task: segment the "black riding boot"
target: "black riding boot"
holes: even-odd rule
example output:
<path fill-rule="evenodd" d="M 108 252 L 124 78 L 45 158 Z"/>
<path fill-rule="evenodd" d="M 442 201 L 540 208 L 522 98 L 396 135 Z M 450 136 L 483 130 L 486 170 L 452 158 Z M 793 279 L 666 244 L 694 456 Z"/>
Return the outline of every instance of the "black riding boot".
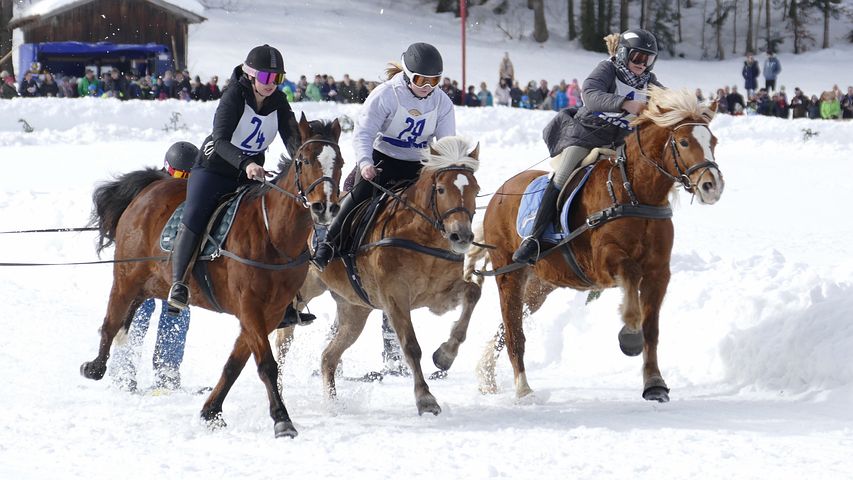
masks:
<path fill-rule="evenodd" d="M 321 271 L 326 267 L 333 257 L 336 247 L 339 243 L 339 237 L 342 225 L 353 209 L 357 205 L 358 201 L 354 200 L 354 195 L 351 193 L 342 200 L 339 211 L 329 226 L 326 235 L 325 240 L 319 243 L 312 259 L 315 266 Z"/>
<path fill-rule="evenodd" d="M 172 269 L 172 285 L 168 297 L 167 302 L 169 306 L 179 310 L 182 310 L 188 306 L 189 300 L 189 289 L 187 283 L 188 270 L 194 259 L 200 237 L 186 227 L 183 223 L 179 227 L 171 255 Z"/>
<path fill-rule="evenodd" d="M 540 252 L 540 238 L 549 222 L 553 221 L 556 210 L 556 202 L 560 191 L 550 180 L 543 195 L 541 204 L 536 215 L 533 231 L 530 236 L 526 237 L 512 256 L 512 260 L 517 263 L 527 263 L 531 265 L 535 263 Z"/>

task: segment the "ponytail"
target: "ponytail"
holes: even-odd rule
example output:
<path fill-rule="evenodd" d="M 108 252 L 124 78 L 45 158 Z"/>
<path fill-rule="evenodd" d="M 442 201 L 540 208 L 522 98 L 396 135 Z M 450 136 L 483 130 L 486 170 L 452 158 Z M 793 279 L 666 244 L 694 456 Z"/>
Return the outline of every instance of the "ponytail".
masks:
<path fill-rule="evenodd" d="M 386 76 L 386 80 L 390 80 L 392 78 L 397 74 L 403 71 L 402 66 L 397 62 L 389 62 L 385 70 Z"/>

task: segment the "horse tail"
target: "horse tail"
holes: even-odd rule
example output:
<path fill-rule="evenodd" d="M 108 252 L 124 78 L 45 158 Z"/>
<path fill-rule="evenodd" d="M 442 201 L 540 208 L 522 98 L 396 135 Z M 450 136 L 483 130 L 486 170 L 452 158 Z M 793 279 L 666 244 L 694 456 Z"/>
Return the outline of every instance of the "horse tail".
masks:
<path fill-rule="evenodd" d="M 148 168 L 120 175 L 115 180 L 103 183 L 97 187 L 93 193 L 93 208 L 90 218 L 89 226 L 98 227 L 99 233 L 97 241 L 96 251 L 99 255 L 102 250 L 113 244 L 115 240 L 117 225 L 123 213 L 135 197 L 145 188 L 152 183 L 160 179 L 169 178 L 167 174 L 161 170 L 154 168 Z"/>
<path fill-rule="evenodd" d="M 484 270 L 489 263 L 488 251 L 486 247 L 481 246 L 474 244 L 468 251 L 465 257 L 463 278 L 467 282 L 472 282 L 482 286 L 485 277 L 474 275 L 474 271 L 477 267 L 477 262 L 483 260 L 484 262 L 481 268 Z M 483 223 L 477 223 L 473 226 L 474 234 L 474 241 L 482 245 L 484 241 L 484 230 Z"/>

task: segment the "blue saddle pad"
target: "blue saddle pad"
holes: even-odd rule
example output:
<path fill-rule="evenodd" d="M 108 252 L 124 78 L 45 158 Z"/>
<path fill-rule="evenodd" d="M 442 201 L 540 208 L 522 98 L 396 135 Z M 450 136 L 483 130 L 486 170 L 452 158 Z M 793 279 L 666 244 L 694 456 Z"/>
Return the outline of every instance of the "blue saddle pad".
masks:
<path fill-rule="evenodd" d="M 530 236 L 533 230 L 536 215 L 549 180 L 550 174 L 546 174 L 534 179 L 528 186 L 525 191 L 520 204 L 516 223 L 517 233 L 523 238 Z M 572 204 L 580 190 L 586 182 L 593 168 L 593 164 L 583 168 L 581 180 L 569 195 L 562 208 L 559 216 L 561 227 L 560 231 L 555 230 L 553 222 L 549 222 L 542 236 L 542 240 L 548 243 L 558 243 L 571 233 L 568 223 L 569 212 Z"/>
<path fill-rule="evenodd" d="M 223 210 L 225 212 L 220 214 L 220 220 L 211 228 L 210 235 L 214 241 L 207 240 L 203 250 L 199 259 L 204 260 L 208 259 L 224 242 L 229 232 L 235 218 L 237 210 L 248 188 L 242 188 L 237 194 L 227 201 L 227 205 Z M 176 234 L 182 218 L 184 210 L 185 202 L 183 202 L 176 209 L 165 225 L 160 237 L 160 248 L 165 252 L 171 252 Z"/>

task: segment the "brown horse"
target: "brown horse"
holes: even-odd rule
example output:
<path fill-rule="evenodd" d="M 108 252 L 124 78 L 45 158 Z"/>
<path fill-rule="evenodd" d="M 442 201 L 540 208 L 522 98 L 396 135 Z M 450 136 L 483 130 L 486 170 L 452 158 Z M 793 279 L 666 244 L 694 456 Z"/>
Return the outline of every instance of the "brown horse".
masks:
<path fill-rule="evenodd" d="M 724 187 L 723 178 L 714 160 L 715 138 L 708 126 L 717 106 L 702 107 L 688 91 L 652 89 L 648 106 L 634 123 L 635 131 L 627 139 L 624 154 L 596 163 L 570 214 L 569 227 L 579 235 L 564 245 L 543 251 L 537 263 L 531 267 L 512 265 L 511 257 L 521 240 L 516 232 L 516 221 L 521 195 L 529 183 L 547 172 L 537 171 L 524 172 L 507 181 L 492 198 L 484 216 L 484 241 L 496 247 L 487 253 L 497 272 L 509 272 L 496 275 L 502 311 L 505 342 L 513 368 L 517 398 L 532 393 L 527 381 L 523 359 L 525 344 L 522 322 L 524 306 L 532 313 L 537 310 L 552 291 L 561 286 L 581 290 L 620 287 L 624 295 L 620 313 L 624 324 L 619 336 L 620 346 L 627 355 L 644 354 L 644 396 L 647 400 L 668 401 L 668 389 L 659 371 L 657 353 L 660 308 L 670 279 L 670 261 L 674 231 L 667 197 L 677 184 L 698 197 L 701 204 L 714 204 L 720 197 Z M 481 376 L 481 392 L 495 391 L 493 368 L 487 361 Z M 485 257 L 485 249 L 472 252 L 474 256 Z M 576 269 L 569 268 L 572 254 L 576 260 Z"/>
<path fill-rule="evenodd" d="M 328 224 L 337 211 L 338 189 L 343 161 L 337 144 L 340 134 L 339 123 L 307 122 L 303 113 L 299 126 L 302 145 L 291 153 L 294 160 L 269 186 L 258 184 L 243 200 L 223 249 L 243 259 L 228 257 L 209 263 L 209 274 L 219 304 L 225 312 L 235 315 L 240 322 L 241 330 L 219 380 L 203 407 L 200 415 L 212 427 L 225 426 L 221 416 L 223 401 L 251 355 L 255 357 L 259 375 L 267 390 L 276 437 L 297 435 L 277 387 L 277 367 L 267 337 L 282 319 L 286 308 L 305 279 L 308 269 L 306 243 L 313 223 Z M 163 178 L 159 172 L 148 170 L 128 174 L 96 190 L 94 218 L 101 232 L 101 248 L 115 242 L 115 259 L 150 257 L 160 255 L 159 239 L 161 231 L 174 210 L 185 198 L 187 182 Z M 131 262 L 116 264 L 106 317 L 100 330 L 101 338 L 97 358 L 80 366 L 83 377 L 99 380 L 103 377 L 114 338 L 119 331 L 126 335 L 138 305 L 148 297 L 165 298 L 170 286 L 170 271 L 168 262 Z M 193 279 L 190 284 L 193 305 L 215 309 Z"/>
<path fill-rule="evenodd" d="M 336 396 L 335 371 L 343 352 L 353 344 L 360 335 L 372 309 L 380 309 L 388 316 L 413 375 L 416 404 L 419 415 L 428 412 L 437 415 L 441 410 L 426 382 L 420 365 L 421 349 L 417 341 L 410 314 L 413 309 L 427 306 L 433 313 L 442 314 L 463 303 L 463 313 L 453 327 L 450 338 L 432 355 L 437 367 L 445 370 L 450 367 L 465 336 L 473 308 L 480 296 L 480 284 L 463 279 L 463 255 L 473 243 L 471 226 L 479 186 L 474 174 L 479 165 L 478 157 L 479 147 L 471 149 L 469 143 L 458 137 L 445 137 L 433 143 L 430 154 L 417 181 L 401 194 L 398 201 L 389 203 L 377 216 L 373 229 L 366 236 L 367 245 L 362 246 L 355 257 L 357 269 L 368 303 L 355 291 L 343 262 L 336 259 L 312 280 L 309 274 L 307 296 L 319 295 L 328 287 L 337 304 L 338 328 L 322 355 L 321 369 L 325 393 L 330 399 Z M 377 242 L 388 242 L 384 245 L 369 245 Z"/>

